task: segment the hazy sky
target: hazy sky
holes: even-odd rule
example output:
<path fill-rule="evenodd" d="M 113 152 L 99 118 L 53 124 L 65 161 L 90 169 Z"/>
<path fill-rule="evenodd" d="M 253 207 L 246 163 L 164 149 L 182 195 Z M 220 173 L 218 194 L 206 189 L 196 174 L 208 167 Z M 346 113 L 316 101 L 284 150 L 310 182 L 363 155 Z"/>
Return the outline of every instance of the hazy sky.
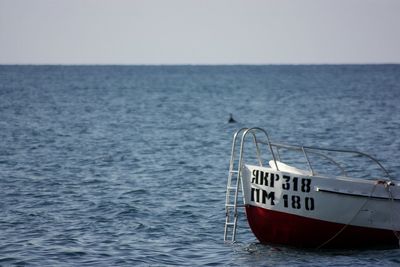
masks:
<path fill-rule="evenodd" d="M 139 0 L 0 0 L 0 64 L 18 63 L 83 64 L 236 64 L 317 63 L 400 63 L 400 0 Z"/>

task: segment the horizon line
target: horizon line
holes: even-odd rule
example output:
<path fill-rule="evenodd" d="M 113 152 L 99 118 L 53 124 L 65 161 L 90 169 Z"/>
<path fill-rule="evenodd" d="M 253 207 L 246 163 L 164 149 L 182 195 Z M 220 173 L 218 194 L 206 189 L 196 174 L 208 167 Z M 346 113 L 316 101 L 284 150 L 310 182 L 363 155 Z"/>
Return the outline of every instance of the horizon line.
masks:
<path fill-rule="evenodd" d="M 382 63 L 374 62 L 376 63 L 369 62 L 371 63 L 0 63 L 0 66 L 314 66 L 323 65 L 327 66 L 332 65 L 332 66 L 337 65 L 400 65 L 400 62 L 396 63 Z"/>

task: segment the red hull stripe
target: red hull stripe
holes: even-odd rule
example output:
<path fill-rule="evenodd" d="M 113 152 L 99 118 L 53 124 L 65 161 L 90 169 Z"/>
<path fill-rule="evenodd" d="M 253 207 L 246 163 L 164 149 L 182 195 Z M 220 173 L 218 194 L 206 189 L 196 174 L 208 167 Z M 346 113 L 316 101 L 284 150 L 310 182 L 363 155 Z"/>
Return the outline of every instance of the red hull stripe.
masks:
<path fill-rule="evenodd" d="M 304 217 L 276 211 L 269 210 L 258 207 L 247 205 L 246 210 L 247 217 L 250 227 L 257 238 L 262 243 L 273 243 L 308 248 L 346 248 L 379 247 L 399 247 L 399 241 L 392 230 L 388 230 L 371 228 L 348 225 L 342 230 L 345 225 L 314 219 Z"/>

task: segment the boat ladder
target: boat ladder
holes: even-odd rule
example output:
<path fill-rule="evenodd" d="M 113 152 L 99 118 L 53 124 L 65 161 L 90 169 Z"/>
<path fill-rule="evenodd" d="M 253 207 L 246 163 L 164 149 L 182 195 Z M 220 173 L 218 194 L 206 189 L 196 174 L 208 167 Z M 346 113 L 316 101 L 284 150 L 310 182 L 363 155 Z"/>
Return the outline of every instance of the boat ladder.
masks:
<path fill-rule="evenodd" d="M 269 145 L 269 138 L 267 133 L 263 129 L 257 128 L 242 128 L 235 133 L 233 137 L 231 154 L 229 167 L 229 171 L 226 190 L 226 200 L 225 205 L 226 217 L 224 231 L 224 242 L 235 242 L 239 213 L 238 208 L 246 206 L 238 203 L 244 203 L 243 193 L 243 188 L 241 180 L 241 170 L 243 159 L 243 153 L 245 137 L 248 134 L 252 135 L 256 150 L 256 157 L 259 165 L 263 166 L 259 144 L 260 140 L 257 139 L 256 132 L 260 132 L 264 134 L 264 137 Z M 272 151 L 271 145 L 269 146 L 271 150 Z M 239 154 L 238 158 L 235 156 Z M 238 145 L 239 141 L 241 145 Z"/>
<path fill-rule="evenodd" d="M 240 167 L 241 163 L 239 157 L 239 160 L 235 158 L 237 148 L 238 136 L 240 132 L 247 129 L 243 128 L 235 133 L 233 138 L 228 177 L 226 191 L 226 200 L 225 205 L 226 217 L 224 231 L 224 242 L 235 242 L 238 218 L 238 207 L 244 205 L 238 205 L 239 193 L 242 190 L 241 187 Z"/>

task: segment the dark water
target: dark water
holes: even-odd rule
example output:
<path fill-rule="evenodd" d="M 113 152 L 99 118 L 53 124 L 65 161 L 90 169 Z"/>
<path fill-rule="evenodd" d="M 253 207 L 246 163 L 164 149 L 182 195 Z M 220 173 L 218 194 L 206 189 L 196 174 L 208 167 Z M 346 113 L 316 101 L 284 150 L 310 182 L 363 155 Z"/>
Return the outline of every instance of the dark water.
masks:
<path fill-rule="evenodd" d="M 284 247 L 260 245 L 250 232 L 242 215 L 237 244 L 229 245 L 223 243 L 224 211 L 225 192 L 231 137 L 235 130 L 244 126 L 259 126 L 268 129 L 273 141 L 357 149 L 378 157 L 396 179 L 400 174 L 400 65 L 360 66 L 136 66 L 0 66 L 0 265 L 55 266 L 155 266 L 178 265 L 287 266 L 322 265 L 345 266 L 393 266 L 400 265 L 400 250 L 334 251 L 307 251 Z M 229 112 L 233 114 L 238 123 L 228 125 Z"/>

